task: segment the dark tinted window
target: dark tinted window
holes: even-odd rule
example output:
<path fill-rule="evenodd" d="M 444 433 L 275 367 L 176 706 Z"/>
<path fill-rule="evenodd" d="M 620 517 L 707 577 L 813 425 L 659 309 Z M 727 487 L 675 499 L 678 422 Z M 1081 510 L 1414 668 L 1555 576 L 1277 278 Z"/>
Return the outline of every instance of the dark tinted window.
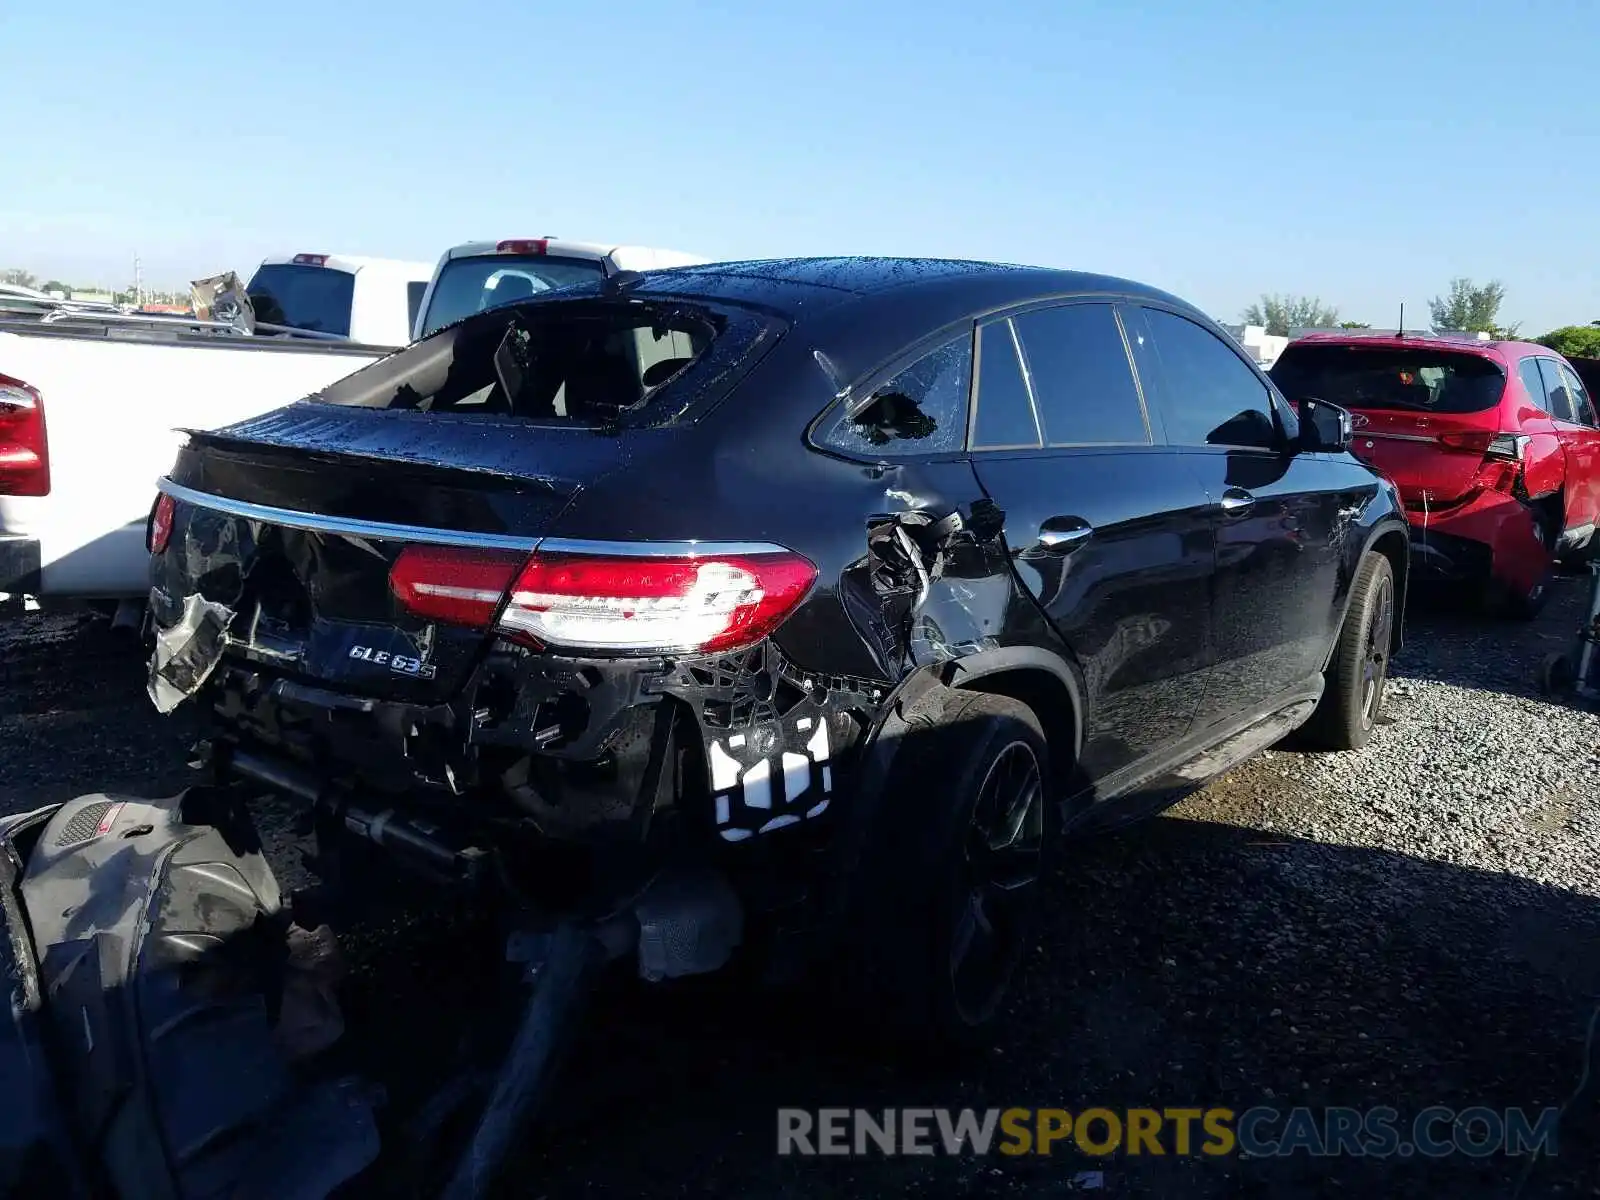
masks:
<path fill-rule="evenodd" d="M 603 274 L 602 264 L 596 260 L 530 255 L 497 254 L 451 259 L 439 274 L 422 333 L 430 333 L 476 312 L 524 300 L 562 286 L 598 280 Z"/>
<path fill-rule="evenodd" d="M 1573 406 L 1557 364 L 1554 360 L 1542 357 L 1535 360 L 1539 367 L 1543 380 L 1543 395 L 1539 406 L 1552 416 L 1563 421 L 1573 421 Z"/>
<path fill-rule="evenodd" d="M 1571 369 L 1564 365 L 1560 365 L 1560 372 L 1572 402 L 1575 422 L 1591 426 L 1596 424 L 1596 416 L 1592 401 L 1583 382 Z"/>
<path fill-rule="evenodd" d="M 971 374 L 971 336 L 965 335 L 936 349 L 874 390 L 867 401 L 847 404 L 823 431 L 821 444 L 843 451 L 872 458 L 958 451 L 964 449 Z"/>
<path fill-rule="evenodd" d="M 1111 306 L 1085 303 L 1036 311 L 1014 318 L 1027 363 L 1047 445 L 1149 443 L 1149 432 L 1126 348 Z"/>
<path fill-rule="evenodd" d="M 1018 355 L 1010 321 L 1002 320 L 983 326 L 980 332 L 979 375 L 973 420 L 972 449 L 1035 448 L 1040 445 L 1040 433 Z"/>
<path fill-rule="evenodd" d="M 1352 345 L 1322 345 L 1314 344 L 1289 345 L 1270 372 L 1280 391 L 1293 402 L 1310 396 L 1351 409 L 1383 409 L 1458 414 L 1486 411 L 1500 402 L 1506 378 L 1498 365 L 1483 356 L 1442 349 Z"/>
<path fill-rule="evenodd" d="M 345 336 L 349 334 L 354 278 L 350 272 L 320 266 L 283 264 L 261 266 L 246 289 L 258 322 Z"/>
<path fill-rule="evenodd" d="M 1547 403 L 1547 393 L 1537 358 L 1524 358 L 1518 365 L 1519 380 L 1526 391 L 1531 402 L 1543 409 Z"/>
<path fill-rule="evenodd" d="M 1214 445 L 1271 448 L 1279 439 L 1268 387 L 1224 341 L 1194 322 L 1161 310 L 1145 309 L 1145 317 L 1161 369 L 1161 406 L 1168 442 L 1177 445 Z"/>

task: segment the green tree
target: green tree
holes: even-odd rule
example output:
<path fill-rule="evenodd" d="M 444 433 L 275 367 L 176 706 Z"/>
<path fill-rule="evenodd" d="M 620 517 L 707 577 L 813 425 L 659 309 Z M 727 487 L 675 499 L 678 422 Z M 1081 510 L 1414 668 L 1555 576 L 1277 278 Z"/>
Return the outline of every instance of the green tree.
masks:
<path fill-rule="evenodd" d="M 59 292 L 65 297 L 70 299 L 72 294 L 72 289 L 69 285 L 58 280 L 52 279 L 39 286 L 39 290 L 49 293 Z"/>
<path fill-rule="evenodd" d="M 1355 321 L 1340 321 L 1338 327 L 1342 329 L 1354 330 L 1359 329 L 1371 329 L 1370 323 L 1359 322 Z"/>
<path fill-rule="evenodd" d="M 0 271 L 0 282 L 28 288 L 36 287 L 36 276 L 25 270 L 18 268 L 12 268 Z"/>
<path fill-rule="evenodd" d="M 1600 358 L 1600 327 L 1590 326 L 1569 326 L 1556 329 L 1536 339 L 1538 343 L 1569 357 L 1588 358 Z"/>
<path fill-rule="evenodd" d="M 1286 336 L 1295 327 L 1330 327 L 1338 321 L 1338 309 L 1323 304 L 1319 298 L 1291 295 L 1263 294 L 1259 302 L 1246 309 L 1241 318 L 1244 324 L 1264 326 L 1269 335 Z"/>
<path fill-rule="evenodd" d="M 1465 276 L 1451 279 L 1449 294 L 1443 297 L 1435 297 L 1428 302 L 1434 329 L 1475 333 L 1486 332 L 1495 338 L 1515 337 L 1518 325 L 1502 326 L 1498 324 L 1499 311 L 1506 295 L 1504 284 L 1496 280 L 1480 285 Z"/>

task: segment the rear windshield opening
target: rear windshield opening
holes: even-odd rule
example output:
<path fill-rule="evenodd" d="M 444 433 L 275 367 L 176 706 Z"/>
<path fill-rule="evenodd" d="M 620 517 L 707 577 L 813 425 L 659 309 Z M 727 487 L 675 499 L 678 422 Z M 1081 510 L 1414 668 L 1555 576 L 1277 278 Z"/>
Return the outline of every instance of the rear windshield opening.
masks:
<path fill-rule="evenodd" d="M 1270 375 L 1284 395 L 1295 401 L 1312 397 L 1350 409 L 1389 409 L 1444 414 L 1464 414 L 1489 410 L 1499 402 L 1507 380 L 1500 366 L 1483 356 L 1443 350 L 1378 347 L 1290 345 L 1272 368 Z"/>
<path fill-rule="evenodd" d="M 246 288 L 257 322 L 344 336 L 349 336 L 354 280 L 354 275 L 347 271 L 317 266 L 284 264 L 261 266 Z"/>
<path fill-rule="evenodd" d="M 709 359 L 736 358 L 760 339 L 761 325 L 748 317 L 739 322 L 698 307 L 586 300 L 566 303 L 543 303 L 462 322 L 348 377 L 313 398 L 324 403 L 442 413 L 479 414 L 601 426 L 646 406 Z"/>
<path fill-rule="evenodd" d="M 527 299 L 570 284 L 592 282 L 604 273 L 598 260 L 543 256 L 492 255 L 450 259 L 438 276 L 422 333 L 426 335 L 478 312 Z"/>

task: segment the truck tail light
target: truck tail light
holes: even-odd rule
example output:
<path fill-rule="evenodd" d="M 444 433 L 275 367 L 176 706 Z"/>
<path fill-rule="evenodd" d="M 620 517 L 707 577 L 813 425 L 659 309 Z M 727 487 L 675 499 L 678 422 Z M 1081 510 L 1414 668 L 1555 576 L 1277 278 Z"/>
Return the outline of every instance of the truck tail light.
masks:
<path fill-rule="evenodd" d="M 51 492 L 48 443 L 43 402 L 38 391 L 22 381 L 0 374 L 0 495 L 24 497 L 44 497 Z"/>
<path fill-rule="evenodd" d="M 308 265 L 321 267 L 325 265 L 329 256 L 324 254 L 299 253 L 294 256 L 293 263 L 297 265 Z"/>
<path fill-rule="evenodd" d="M 548 251 L 549 238 L 539 238 L 537 239 L 512 239 L 499 241 L 496 248 L 498 253 L 525 255 L 545 255 Z"/>
<path fill-rule="evenodd" d="M 403 607 L 417 615 L 475 627 L 493 627 L 516 640 L 543 647 L 616 654 L 721 652 L 753 644 L 770 634 L 802 601 L 818 575 L 812 563 L 791 552 L 717 554 L 713 546 L 693 557 L 645 557 L 536 552 L 525 560 L 495 552 L 412 546 L 401 554 L 390 574 L 391 588 Z"/>
<path fill-rule="evenodd" d="M 175 503 L 171 496 L 163 493 L 158 496 L 151 514 L 147 536 L 147 548 L 150 554 L 159 555 L 164 552 L 170 540 L 175 512 Z"/>

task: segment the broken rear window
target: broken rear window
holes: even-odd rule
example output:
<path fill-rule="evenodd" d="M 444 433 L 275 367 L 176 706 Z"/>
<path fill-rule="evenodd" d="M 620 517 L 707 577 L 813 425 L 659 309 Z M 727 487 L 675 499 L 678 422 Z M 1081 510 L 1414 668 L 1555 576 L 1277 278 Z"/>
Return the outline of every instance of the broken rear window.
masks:
<path fill-rule="evenodd" d="M 337 405 L 524 418 L 549 423 L 606 426 L 620 421 L 650 423 L 668 420 L 711 392 L 722 394 L 779 332 L 771 319 L 739 309 L 667 302 L 584 299 L 564 302 L 548 301 L 501 312 L 488 312 L 445 329 L 338 382 L 311 399 Z"/>
<path fill-rule="evenodd" d="M 1456 414 L 1482 412 L 1497 405 L 1507 380 L 1499 365 L 1483 356 L 1447 350 L 1309 344 L 1288 347 L 1269 373 L 1281 392 L 1292 401 L 1313 397 L 1349 409 L 1385 409 Z"/>

